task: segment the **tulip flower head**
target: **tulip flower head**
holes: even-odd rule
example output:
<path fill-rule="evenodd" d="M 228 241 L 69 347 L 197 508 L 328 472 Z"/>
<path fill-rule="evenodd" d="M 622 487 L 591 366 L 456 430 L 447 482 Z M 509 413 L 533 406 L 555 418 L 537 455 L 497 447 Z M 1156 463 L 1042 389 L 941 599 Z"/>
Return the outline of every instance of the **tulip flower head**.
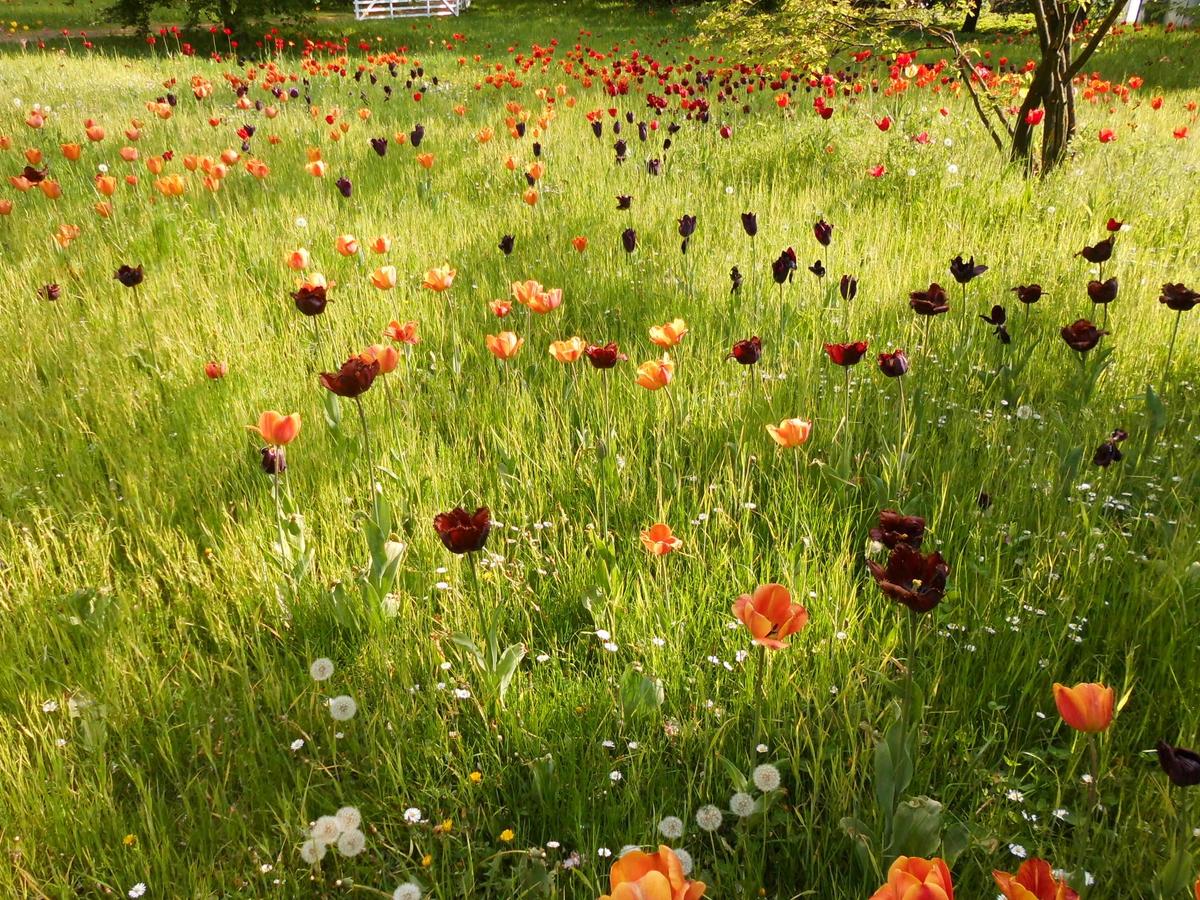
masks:
<path fill-rule="evenodd" d="M 494 335 L 486 335 L 485 340 L 488 350 L 498 359 L 502 361 L 509 360 L 517 355 L 524 343 L 524 339 L 517 336 L 514 332 L 504 331 Z"/>
<path fill-rule="evenodd" d="M 1060 715 L 1065 723 L 1073 729 L 1086 733 L 1098 733 L 1107 730 L 1112 721 L 1114 708 L 1114 690 L 1099 683 L 1080 683 L 1071 688 L 1056 682 L 1053 687 L 1054 699 Z"/>
<path fill-rule="evenodd" d="M 461 555 L 482 550 L 486 543 L 492 524 L 489 508 L 481 507 L 471 514 L 459 506 L 447 513 L 440 513 L 434 517 L 433 525 L 444 546 L 453 553 Z"/>
<path fill-rule="evenodd" d="M 610 342 L 605 345 L 588 345 L 584 351 L 590 364 L 595 368 L 603 370 L 613 368 L 618 362 L 629 359 L 626 355 L 620 352 L 616 342 Z"/>
<path fill-rule="evenodd" d="M 909 371 L 910 362 L 906 354 L 901 348 L 888 353 L 879 353 L 878 358 L 878 367 L 885 376 L 892 378 L 901 377 Z"/>
<path fill-rule="evenodd" d="M 274 410 L 268 410 L 261 414 L 257 424 L 249 427 L 258 433 L 261 438 L 268 444 L 274 446 L 283 446 L 292 442 L 298 435 L 301 424 L 300 414 L 294 413 L 286 416 Z"/>
<path fill-rule="evenodd" d="M 776 444 L 783 448 L 795 448 L 801 446 L 807 442 L 811 433 L 812 425 L 811 421 L 800 418 L 789 418 L 781 421 L 778 425 L 768 424 L 766 429 Z"/>
<path fill-rule="evenodd" d="M 669 348 L 677 345 L 688 332 L 688 328 L 685 321 L 679 317 L 661 325 L 652 326 L 649 330 L 649 337 L 652 343 L 663 348 Z"/>
<path fill-rule="evenodd" d="M 869 535 L 872 540 L 891 550 L 902 544 L 915 549 L 920 547 L 923 541 L 926 526 L 925 519 L 919 516 L 905 516 L 892 509 L 886 509 L 880 512 L 877 526 L 870 529 Z"/>
<path fill-rule="evenodd" d="M 948 296 L 943 288 L 938 283 L 932 283 L 927 290 L 910 292 L 910 306 L 918 315 L 929 316 L 939 315 L 948 312 L 949 308 Z"/>
<path fill-rule="evenodd" d="M 556 340 L 551 343 L 548 350 L 550 357 L 561 363 L 574 363 L 583 355 L 586 345 L 581 337 L 574 336 L 565 340 Z"/>
<path fill-rule="evenodd" d="M 648 529 L 641 531 L 640 538 L 644 547 L 652 556 L 663 557 L 678 549 L 682 546 L 682 541 L 674 535 L 669 525 L 662 523 L 655 523 Z"/>
<path fill-rule="evenodd" d="M 222 361 L 210 360 L 204 364 L 204 372 L 207 378 L 211 380 L 219 380 L 225 377 L 228 372 L 228 364 Z"/>
<path fill-rule="evenodd" d="M 887 883 L 871 896 L 870 900 L 955 900 L 951 876 L 948 866 L 941 858 L 928 859 L 900 856 L 892 864 L 889 870 Z"/>
<path fill-rule="evenodd" d="M 674 363 L 666 353 L 660 360 L 643 362 L 638 368 L 635 381 L 638 385 L 651 391 L 656 391 L 667 387 L 672 380 L 675 368 Z"/>
<path fill-rule="evenodd" d="M 906 543 L 898 543 L 891 552 L 886 567 L 872 560 L 867 561 L 868 568 L 884 595 L 908 608 L 915 613 L 926 613 L 936 607 L 944 597 L 950 569 L 940 553 L 925 554 Z"/>
<path fill-rule="evenodd" d="M 808 623 L 808 612 L 803 605 L 792 603 L 790 593 L 783 585 L 772 583 L 758 586 L 753 593 L 740 595 L 732 607 L 733 615 L 748 628 L 756 644 L 771 650 L 778 650 L 788 646 L 784 639 L 790 635 L 802 631 Z"/>
<path fill-rule="evenodd" d="M 395 287 L 397 283 L 397 268 L 391 264 L 377 268 L 372 274 L 370 278 L 372 285 L 380 290 L 389 290 Z"/>
<path fill-rule="evenodd" d="M 993 877 L 1005 900 L 1078 900 L 1078 894 L 1060 878 L 1056 878 L 1049 863 L 1044 860 L 1035 858 L 1024 861 L 1015 875 L 999 871 L 993 871 Z"/>
<path fill-rule="evenodd" d="M 1063 339 L 1071 349 L 1081 354 L 1085 353 L 1096 347 L 1101 337 L 1110 333 L 1099 329 L 1089 321 L 1085 319 L 1080 319 L 1062 328 L 1060 333 Z"/>
<path fill-rule="evenodd" d="M 421 343 L 417 332 L 419 327 L 415 321 L 408 321 L 403 324 L 393 319 L 384 330 L 383 335 L 396 343 L 402 343 L 410 345 L 415 345 Z"/>
<path fill-rule="evenodd" d="M 732 359 L 741 365 L 748 366 L 756 364 L 761 357 L 762 351 L 761 339 L 757 336 L 753 336 L 747 339 L 737 341 L 732 345 L 731 350 L 726 359 Z"/>
<path fill-rule="evenodd" d="M 296 309 L 306 316 L 315 316 L 323 313 L 329 300 L 328 295 L 328 285 L 324 277 L 318 273 L 314 273 L 302 281 L 298 288 L 292 295 Z"/>
<path fill-rule="evenodd" d="M 865 353 L 868 347 L 868 343 L 864 341 L 846 343 L 824 344 L 825 351 L 831 360 L 837 365 L 847 368 L 858 363 Z"/>
<path fill-rule="evenodd" d="M 1200 784 L 1200 754 L 1194 751 L 1170 745 L 1164 741 L 1159 741 L 1156 746 L 1156 752 L 1160 766 L 1167 775 L 1172 784 L 1178 787 L 1194 786 Z"/>
<path fill-rule="evenodd" d="M 341 397 L 349 399 L 357 398 L 368 390 L 380 372 L 380 363 L 368 355 L 366 359 L 362 356 L 352 356 L 344 362 L 336 373 L 321 373 L 320 382 L 326 389 Z"/>
<path fill-rule="evenodd" d="M 661 845 L 654 854 L 635 849 L 623 855 L 613 863 L 610 872 L 610 893 L 601 896 L 599 900 L 699 900 L 705 895 L 706 885 L 702 882 L 690 881 L 685 877 L 683 867 L 678 855 L 669 846 Z"/>
<path fill-rule="evenodd" d="M 438 293 L 444 292 L 452 286 L 457 273 L 456 269 L 452 268 L 447 263 L 430 269 L 424 274 L 423 287 Z"/>

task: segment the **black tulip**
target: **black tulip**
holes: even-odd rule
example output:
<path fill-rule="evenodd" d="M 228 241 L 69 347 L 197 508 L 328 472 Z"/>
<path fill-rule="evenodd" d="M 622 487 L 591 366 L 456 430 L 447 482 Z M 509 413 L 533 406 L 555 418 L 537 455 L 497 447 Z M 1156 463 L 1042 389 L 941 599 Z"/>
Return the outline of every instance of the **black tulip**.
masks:
<path fill-rule="evenodd" d="M 347 177 L 339 177 L 335 183 L 337 188 L 344 198 L 350 198 L 352 193 L 352 183 Z"/>
<path fill-rule="evenodd" d="M 376 137 L 370 139 L 371 146 L 378 156 L 382 157 L 386 154 L 388 146 L 388 139 L 385 137 Z"/>
<path fill-rule="evenodd" d="M 622 242 L 625 252 L 630 254 L 633 253 L 637 246 L 637 234 L 635 229 L 631 228 L 626 228 L 622 234 Z"/>
<path fill-rule="evenodd" d="M 142 283 L 144 276 L 142 264 L 135 267 L 131 267 L 127 265 L 121 265 L 116 272 L 114 277 L 123 285 L 129 288 L 133 288 Z"/>
<path fill-rule="evenodd" d="M 1195 786 L 1200 783 L 1200 755 L 1194 751 L 1172 746 L 1164 741 L 1159 741 L 1156 746 L 1156 750 L 1160 766 L 1167 775 L 1172 784 L 1179 787 Z"/>
<path fill-rule="evenodd" d="M 411 145 L 415 148 L 419 147 L 425 135 L 425 129 L 423 125 L 418 123 L 413 128 L 409 136 Z"/>
<path fill-rule="evenodd" d="M 1037 302 L 1045 295 L 1041 284 L 1032 284 L 1018 286 L 1011 289 L 1017 296 L 1017 298 L 1022 304 L 1029 305 Z"/>
<path fill-rule="evenodd" d="M 739 291 L 743 282 L 743 276 L 739 269 L 735 266 L 730 270 L 731 289 L 730 293 L 735 293 Z"/>
<path fill-rule="evenodd" d="M 858 285 L 857 279 L 853 276 L 845 273 L 841 278 L 839 284 L 839 291 L 843 300 L 848 302 L 854 299 L 857 295 Z"/>
<path fill-rule="evenodd" d="M 988 270 L 988 266 L 975 264 L 973 256 L 965 262 L 961 254 L 953 259 L 950 264 L 950 272 L 956 281 L 961 285 L 965 285 L 975 278 L 983 274 Z"/>
<path fill-rule="evenodd" d="M 617 195 L 616 199 L 617 201 L 617 210 L 627 210 L 631 209 L 632 197 L 628 195 Z"/>
<path fill-rule="evenodd" d="M 506 257 L 513 252 L 515 241 L 514 236 L 506 234 L 499 241 L 498 247 Z"/>
<path fill-rule="evenodd" d="M 746 234 L 751 238 L 755 237 L 758 231 L 758 225 L 756 213 L 751 212 L 745 212 L 741 214 L 741 224 Z"/>

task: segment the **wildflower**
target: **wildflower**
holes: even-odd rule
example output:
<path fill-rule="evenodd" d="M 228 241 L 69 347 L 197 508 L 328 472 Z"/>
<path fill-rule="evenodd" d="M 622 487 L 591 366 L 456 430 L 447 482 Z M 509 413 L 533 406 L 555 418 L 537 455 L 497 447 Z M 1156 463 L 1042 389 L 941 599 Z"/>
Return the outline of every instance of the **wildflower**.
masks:
<path fill-rule="evenodd" d="M 420 823 L 423 817 L 421 812 L 418 808 L 410 807 L 405 810 L 403 814 L 404 821 L 410 824 L 416 824 Z"/>
<path fill-rule="evenodd" d="M 720 828 L 723 821 L 723 816 L 719 808 L 710 804 L 701 807 L 697 812 L 695 817 L 698 826 L 703 830 L 707 832 L 714 832 Z"/>
<path fill-rule="evenodd" d="M 318 818 L 310 830 L 310 838 L 322 844 L 330 844 L 334 842 L 343 830 L 338 820 L 333 816 L 326 815 Z"/>
<path fill-rule="evenodd" d="M 331 717 L 336 721 L 348 721 L 353 718 L 357 711 L 357 704 L 349 695 L 341 695 L 333 698 L 329 702 L 329 708 Z"/>
<path fill-rule="evenodd" d="M 752 773 L 752 781 L 761 792 L 768 793 L 779 788 L 781 783 L 781 776 L 779 770 L 767 762 L 756 767 Z"/>
<path fill-rule="evenodd" d="M 345 806 L 337 810 L 334 817 L 343 830 L 347 831 L 359 829 L 362 821 L 361 814 L 357 808 L 349 806 Z"/>
<path fill-rule="evenodd" d="M 515 837 L 515 832 L 511 829 L 504 829 L 499 836 L 499 840 L 504 843 L 509 843 L 513 841 Z"/>
<path fill-rule="evenodd" d="M 420 900 L 423 896 L 423 889 L 415 882 L 410 881 L 399 886 L 393 891 L 392 900 Z"/>
<path fill-rule="evenodd" d="M 310 666 L 309 673 L 314 681 L 319 682 L 328 680 L 333 674 L 335 670 L 334 664 L 330 659 L 322 657 L 314 660 Z"/>

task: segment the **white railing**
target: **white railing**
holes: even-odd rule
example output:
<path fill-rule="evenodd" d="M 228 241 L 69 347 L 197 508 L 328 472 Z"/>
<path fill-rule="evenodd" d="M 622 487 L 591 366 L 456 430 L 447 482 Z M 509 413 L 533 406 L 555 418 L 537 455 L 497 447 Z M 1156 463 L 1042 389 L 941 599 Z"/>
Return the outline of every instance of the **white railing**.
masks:
<path fill-rule="evenodd" d="M 359 20 L 383 18 L 442 16 L 459 16 L 470 4 L 470 0 L 354 0 L 355 18 Z"/>

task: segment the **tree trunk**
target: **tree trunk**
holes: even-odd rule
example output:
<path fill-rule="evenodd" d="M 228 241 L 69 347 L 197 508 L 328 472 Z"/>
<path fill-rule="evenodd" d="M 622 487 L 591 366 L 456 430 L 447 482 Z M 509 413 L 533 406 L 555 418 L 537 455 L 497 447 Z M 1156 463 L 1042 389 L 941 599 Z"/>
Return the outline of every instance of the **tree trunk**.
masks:
<path fill-rule="evenodd" d="M 975 0 L 966 14 L 963 25 L 961 30 L 965 33 L 974 33 L 977 29 L 982 10 L 983 0 Z"/>

